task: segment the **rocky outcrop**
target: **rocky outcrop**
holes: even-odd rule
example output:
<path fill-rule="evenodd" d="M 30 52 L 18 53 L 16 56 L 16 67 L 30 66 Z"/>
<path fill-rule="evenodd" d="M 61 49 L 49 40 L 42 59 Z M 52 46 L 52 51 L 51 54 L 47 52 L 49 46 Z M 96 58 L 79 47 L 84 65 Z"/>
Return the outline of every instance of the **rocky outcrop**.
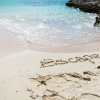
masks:
<path fill-rule="evenodd" d="M 95 13 L 99 14 L 100 8 L 100 2 L 92 2 L 78 1 L 68 1 L 70 2 L 66 3 L 66 6 L 78 8 L 83 11 L 86 12 Z"/>
<path fill-rule="evenodd" d="M 99 14 L 99 18 L 100 16 L 100 4 L 98 4 L 99 13 L 98 11 Z"/>
<path fill-rule="evenodd" d="M 66 2 L 66 6 L 78 8 L 82 5 L 82 2 L 70 1 L 67 3 Z"/>
<path fill-rule="evenodd" d="M 100 28 L 100 17 L 96 17 L 96 23 L 95 21 L 94 26 L 99 26 Z"/>
<path fill-rule="evenodd" d="M 96 23 L 95 21 L 94 26 L 100 26 L 100 5 L 100 0 L 87 0 L 89 1 L 85 0 L 79 0 L 73 1 L 75 0 L 70 0 L 67 4 L 66 2 L 66 6 L 71 7 L 79 8 L 81 11 L 92 13 L 97 13 L 99 16 L 99 17 L 96 17 Z"/>
<path fill-rule="evenodd" d="M 78 8 L 81 10 L 86 12 L 95 13 L 99 13 L 98 4 L 99 3 L 91 2 L 92 3 L 87 2 L 85 3 L 84 3 Z"/>

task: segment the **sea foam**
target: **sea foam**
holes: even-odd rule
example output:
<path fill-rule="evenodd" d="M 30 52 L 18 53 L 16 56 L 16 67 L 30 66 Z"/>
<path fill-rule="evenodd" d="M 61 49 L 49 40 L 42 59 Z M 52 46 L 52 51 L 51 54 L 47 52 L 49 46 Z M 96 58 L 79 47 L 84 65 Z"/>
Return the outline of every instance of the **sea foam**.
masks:
<path fill-rule="evenodd" d="M 69 1 L 65 0 L 7 0 L 2 0 L 4 1 L 0 1 L 1 5 L 0 6 L 0 25 L 6 29 L 13 32 L 15 34 L 24 42 L 32 46 L 35 45 L 42 45 L 61 46 L 65 46 L 79 44 L 85 43 L 96 40 L 100 38 L 100 28 L 96 27 L 93 26 L 93 25 L 95 21 L 96 14 L 85 13 L 80 11 L 79 9 L 69 8 L 65 6 L 65 3 Z M 8 2 L 3 2 L 6 1 Z"/>

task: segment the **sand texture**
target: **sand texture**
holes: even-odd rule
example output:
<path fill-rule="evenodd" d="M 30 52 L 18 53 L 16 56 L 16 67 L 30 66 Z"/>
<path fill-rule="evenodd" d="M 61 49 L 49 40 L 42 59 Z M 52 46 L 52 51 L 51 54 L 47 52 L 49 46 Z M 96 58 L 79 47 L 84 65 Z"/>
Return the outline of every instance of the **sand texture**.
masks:
<path fill-rule="evenodd" d="M 73 58 L 77 57 L 75 56 L 83 58 L 84 54 L 55 54 L 45 53 L 35 52 L 28 50 L 25 51 L 7 56 L 0 59 L 0 96 L 1 94 L 0 99 L 3 100 L 30 100 L 34 99 L 39 100 L 100 100 L 100 65 L 100 60 L 99 53 L 97 54 L 98 56 L 92 58 L 85 61 L 80 61 L 80 60 L 76 62 L 76 59 Z M 49 59 L 49 60 L 43 59 L 45 58 L 53 58 L 54 60 Z M 96 55 L 96 54 L 88 54 L 89 56 L 87 57 L 90 57 L 90 55 Z M 43 67 L 44 61 L 45 63 L 45 67 Z M 60 59 L 60 60 L 57 59 L 61 58 Z"/>
<path fill-rule="evenodd" d="M 100 100 L 100 52 L 86 53 L 47 53 L 39 52 L 28 50 L 24 47 L 25 45 L 16 38 L 14 40 L 12 39 L 10 43 L 11 45 L 8 47 L 12 50 L 10 52 L 6 52 L 8 48 L 1 52 L 0 53 L 2 55 L 0 58 L 0 100 Z M 15 46 L 16 44 L 16 49 L 12 49 L 13 47 L 13 42 Z M 9 39 L 5 41 L 8 42 Z M 21 44 L 19 46 L 18 42 L 19 43 Z M 3 51 L 3 56 L 2 54 Z"/>

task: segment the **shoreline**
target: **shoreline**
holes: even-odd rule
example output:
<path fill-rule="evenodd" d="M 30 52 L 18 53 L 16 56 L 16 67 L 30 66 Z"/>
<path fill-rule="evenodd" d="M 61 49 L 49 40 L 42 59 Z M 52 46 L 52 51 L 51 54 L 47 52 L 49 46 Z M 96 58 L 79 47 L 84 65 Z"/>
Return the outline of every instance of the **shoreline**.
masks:
<path fill-rule="evenodd" d="M 56 53 L 38 52 L 30 50 L 25 49 L 25 44 L 18 39 L 14 34 L 2 29 L 2 30 L 0 34 L 4 33 L 1 35 L 1 39 L 5 41 L 0 44 L 7 43 L 3 45 L 1 45 L 2 50 L 0 54 L 0 100 L 32 100 L 34 97 L 34 100 L 54 100 L 52 99 L 59 100 L 76 100 L 74 99 L 81 100 L 91 100 L 91 98 L 94 100 L 100 100 L 100 68 L 99 70 L 100 62 L 100 51 L 98 52 L 84 53 Z M 82 58 L 86 55 L 86 59 L 82 60 L 81 58 L 79 61 L 80 56 Z M 77 63 L 75 57 L 79 57 Z M 45 63 L 46 67 L 40 67 Z M 55 65 L 53 66 L 49 66 L 53 64 Z M 6 34 L 8 37 L 5 38 Z M 89 59 L 87 59 L 88 56 Z"/>
<path fill-rule="evenodd" d="M 0 26 L 1 34 L 2 37 L 0 39 L 1 41 L 0 52 L 2 52 L 1 55 L 2 56 L 6 54 L 6 55 L 10 53 L 12 52 L 10 51 L 15 51 L 16 53 L 16 49 L 18 53 L 20 50 L 31 50 L 36 52 L 51 53 L 74 53 L 72 54 L 77 53 L 87 53 L 100 52 L 100 46 L 99 48 L 100 42 L 100 40 L 96 40 L 85 43 L 80 44 L 76 44 L 65 46 L 50 46 L 44 45 L 32 44 L 32 45 L 31 47 L 29 43 L 28 45 L 20 40 L 17 36 L 18 35 L 16 35 Z M 12 42 L 8 40 L 11 39 L 13 39 L 11 40 L 15 42 L 12 43 L 10 43 Z M 16 43 L 16 45 L 13 44 Z M 4 42 L 7 41 L 9 42 Z M 3 46 L 2 44 L 3 42 Z M 9 46 L 11 47 L 8 47 Z"/>
<path fill-rule="evenodd" d="M 44 52 L 51 53 L 89 53 L 96 52 L 100 52 L 100 46 L 99 48 L 100 42 L 100 40 L 96 40 L 86 43 L 72 45 L 64 46 L 51 46 L 47 45 L 49 46 L 45 45 L 37 45 L 39 44 L 33 45 L 32 43 L 32 46 L 28 45 L 27 45 L 29 49 L 37 52 L 42 52 L 46 53 Z"/>

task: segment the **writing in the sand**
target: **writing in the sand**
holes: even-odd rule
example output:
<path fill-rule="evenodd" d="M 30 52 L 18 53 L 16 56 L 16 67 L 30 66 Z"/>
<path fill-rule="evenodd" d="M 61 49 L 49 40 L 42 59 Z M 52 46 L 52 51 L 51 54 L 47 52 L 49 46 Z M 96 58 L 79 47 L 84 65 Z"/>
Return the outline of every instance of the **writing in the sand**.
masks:
<path fill-rule="evenodd" d="M 45 59 L 39 63 L 41 63 L 41 68 L 45 67 L 49 67 L 52 66 L 65 64 L 72 63 L 83 62 L 88 61 L 94 64 L 95 64 L 95 62 L 91 60 L 95 58 L 100 58 L 98 54 L 93 54 L 91 55 L 85 55 L 82 57 L 69 58 L 67 61 L 60 59 L 56 60 L 50 59 Z"/>

